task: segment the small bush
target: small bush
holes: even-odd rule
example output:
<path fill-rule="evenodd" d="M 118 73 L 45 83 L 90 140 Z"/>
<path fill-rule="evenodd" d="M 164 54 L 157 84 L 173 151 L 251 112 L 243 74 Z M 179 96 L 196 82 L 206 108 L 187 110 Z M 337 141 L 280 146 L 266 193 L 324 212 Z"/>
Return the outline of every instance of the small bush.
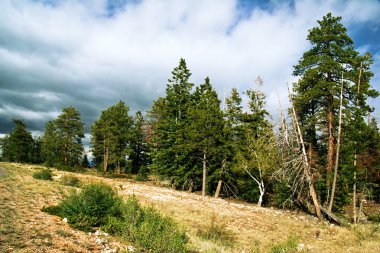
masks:
<path fill-rule="evenodd" d="M 135 243 L 139 246 L 145 249 L 149 249 L 153 253 L 158 252 L 177 253 L 186 252 L 186 248 L 185 246 L 188 240 L 186 233 L 178 227 L 174 221 L 168 217 L 164 217 L 152 207 L 146 208 L 141 207 L 135 196 L 131 196 L 124 205 L 122 217 L 118 218 L 110 217 L 104 229 L 108 232 L 122 237 L 127 240 Z"/>
<path fill-rule="evenodd" d="M 89 231 L 94 227 L 105 225 L 108 219 L 108 216 L 119 216 L 121 213 L 122 201 L 109 185 L 97 183 L 99 184 L 90 184 L 85 186 L 81 192 L 74 191 L 69 195 L 64 198 L 58 207 L 50 209 L 45 208 L 46 212 L 60 216 L 68 219 L 68 223 L 74 227 L 84 231 Z"/>
<path fill-rule="evenodd" d="M 68 186 L 77 187 L 81 186 L 80 185 L 80 181 L 79 178 L 76 177 L 71 175 L 64 175 L 61 179 L 61 184 Z"/>
<path fill-rule="evenodd" d="M 203 239 L 212 241 L 216 243 L 221 244 L 225 246 L 232 246 L 234 242 L 234 237 L 232 233 L 224 228 L 224 226 L 216 223 L 216 216 L 213 214 L 210 219 L 210 223 L 206 228 L 200 229 L 197 231 L 197 235 L 201 238 Z"/>
<path fill-rule="evenodd" d="M 146 182 L 148 179 L 147 175 L 145 174 L 137 174 L 136 178 L 134 179 L 137 181 L 142 182 Z"/>
<path fill-rule="evenodd" d="M 33 173 L 33 178 L 43 180 L 52 180 L 52 172 L 48 169 L 44 169 Z"/>
<path fill-rule="evenodd" d="M 43 208 L 42 211 L 68 219 L 69 224 L 81 230 L 88 231 L 95 227 L 100 227 L 111 234 L 119 236 L 145 249 L 149 249 L 153 253 L 158 252 L 177 253 L 186 252 L 186 245 L 188 238 L 185 231 L 181 230 L 175 222 L 168 217 L 163 216 L 153 208 L 145 208 L 141 207 L 136 197 L 132 196 L 125 202 L 114 192 L 112 188 L 104 184 L 91 184 L 84 187 L 81 192 L 73 191 L 70 195 L 66 196 L 58 206 L 54 206 Z"/>

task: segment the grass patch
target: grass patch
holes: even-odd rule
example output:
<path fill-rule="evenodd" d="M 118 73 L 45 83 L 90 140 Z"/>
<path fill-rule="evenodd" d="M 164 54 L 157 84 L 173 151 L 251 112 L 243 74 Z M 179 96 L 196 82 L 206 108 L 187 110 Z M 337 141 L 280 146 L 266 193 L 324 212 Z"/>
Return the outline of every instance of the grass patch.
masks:
<path fill-rule="evenodd" d="M 43 180 L 52 180 L 52 173 L 50 169 L 44 169 L 37 171 L 32 174 L 33 178 Z"/>
<path fill-rule="evenodd" d="M 223 224 L 217 224 L 217 218 L 215 214 L 212 214 L 210 218 L 210 222 L 208 226 L 205 227 L 197 230 L 197 236 L 205 240 L 209 240 L 215 243 L 229 247 L 233 246 L 234 242 L 234 237 L 232 233 L 226 229 L 225 228 Z"/>
<path fill-rule="evenodd" d="M 305 252 L 302 250 L 298 250 L 298 237 L 294 236 L 289 236 L 287 240 L 285 242 L 279 243 L 274 244 L 271 248 L 269 252 L 272 253 L 288 253 Z"/>
<path fill-rule="evenodd" d="M 144 249 L 149 249 L 149 252 L 157 252 L 177 253 L 186 252 L 186 245 L 188 238 L 186 234 L 171 218 L 162 216 L 157 210 L 152 207 L 145 208 L 141 207 L 136 197 L 132 196 L 125 202 L 121 199 L 111 187 L 105 184 L 99 183 L 86 185 L 81 192 L 72 191 L 72 193 L 64 198 L 58 206 L 43 207 L 42 211 L 59 216 L 63 218 L 67 218 L 70 225 L 84 231 L 91 231 L 95 227 L 99 227 L 111 234 L 118 236 L 135 244 Z"/>
<path fill-rule="evenodd" d="M 81 183 L 79 179 L 79 178 L 76 177 L 71 175 L 64 175 L 61 179 L 61 184 L 67 186 L 76 187 L 80 187 Z"/>

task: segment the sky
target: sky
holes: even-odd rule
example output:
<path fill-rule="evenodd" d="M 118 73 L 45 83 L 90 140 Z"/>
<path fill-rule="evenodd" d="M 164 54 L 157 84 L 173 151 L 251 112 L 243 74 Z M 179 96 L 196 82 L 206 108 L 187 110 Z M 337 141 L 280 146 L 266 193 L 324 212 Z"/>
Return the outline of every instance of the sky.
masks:
<path fill-rule="evenodd" d="M 293 67 L 310 45 L 306 38 L 309 30 L 329 12 L 343 17 L 342 22 L 347 28 L 357 50 L 362 53 L 369 51 L 373 56 L 374 62 L 372 69 L 375 75 L 372 80 L 373 87 L 380 91 L 380 0 L 297 0 L 292 1 L 236 0 L 72 0 L 0 0 L 0 136 L 9 133 L 14 126 L 12 118 L 22 118 L 34 135 L 41 134 L 47 121 L 56 118 L 64 107 L 72 105 L 80 111 L 87 132 L 103 110 L 121 100 L 129 106 L 132 115 L 139 110 L 145 112 L 159 96 L 164 96 L 167 82 L 173 68 L 177 66 L 180 58 L 184 58 L 192 74 L 190 81 L 199 86 L 208 75 L 221 100 L 234 86 L 241 92 L 251 88 L 257 88 L 256 80 L 259 75 L 263 81 L 262 90 L 266 94 L 267 108 L 276 120 L 280 99 L 283 110 L 289 105 L 287 94 L 287 84 L 296 80 L 292 75 Z M 369 102 L 380 111 L 379 98 Z M 375 110 L 374 116 L 380 120 L 380 112 Z"/>

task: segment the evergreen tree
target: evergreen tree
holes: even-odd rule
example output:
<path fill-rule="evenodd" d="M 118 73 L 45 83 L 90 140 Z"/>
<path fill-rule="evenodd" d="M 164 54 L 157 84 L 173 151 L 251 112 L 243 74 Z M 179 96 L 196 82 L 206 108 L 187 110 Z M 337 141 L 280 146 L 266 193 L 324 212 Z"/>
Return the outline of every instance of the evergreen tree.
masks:
<path fill-rule="evenodd" d="M 154 102 L 151 112 L 150 111 L 152 126 L 152 137 L 153 151 L 152 168 L 161 175 L 170 179 L 174 185 L 179 185 L 183 183 L 183 175 L 186 174 L 186 166 L 188 154 L 186 154 L 185 143 L 185 134 L 182 130 L 188 123 L 188 109 L 191 99 L 191 90 L 194 85 L 188 81 L 191 74 L 184 59 L 180 59 L 179 65 L 172 72 L 172 78 L 168 80 L 166 91 L 166 97 L 160 98 Z"/>
<path fill-rule="evenodd" d="M 144 176 L 147 174 L 147 167 L 149 163 L 149 148 L 146 139 L 147 137 L 145 131 L 145 122 L 142 114 L 139 110 L 134 117 L 133 126 L 131 131 L 130 146 L 130 150 L 129 159 L 131 162 L 131 173 L 138 173 Z"/>
<path fill-rule="evenodd" d="M 201 84 L 196 90 L 193 96 L 193 104 L 189 108 L 189 124 L 183 129 L 187 134 L 186 138 L 187 147 L 191 150 L 192 156 L 195 156 L 195 161 L 201 161 L 202 165 L 202 195 L 205 196 L 206 192 L 206 185 L 207 167 L 212 168 L 213 165 L 221 166 L 220 162 L 215 161 L 215 156 L 221 151 L 223 136 L 223 126 L 224 128 L 223 114 L 220 108 L 220 102 L 216 93 L 211 86 L 209 78 L 207 77 L 204 84 Z"/>
<path fill-rule="evenodd" d="M 88 168 L 90 165 L 87 154 L 84 154 L 83 157 L 81 164 L 81 167 L 84 168 Z"/>
<path fill-rule="evenodd" d="M 371 88 L 369 81 L 373 74 L 370 70 L 372 60 L 369 54 L 362 56 L 354 49 L 353 41 L 347 34 L 347 30 L 341 23 L 341 17 L 334 17 L 330 12 L 318 22 L 318 26 L 310 30 L 307 38 L 313 47 L 306 52 L 294 68 L 294 75 L 302 77 L 294 88 L 296 93 L 294 100 L 297 113 L 299 115 L 308 149 L 308 153 L 312 164 L 317 164 L 317 168 L 326 168 L 319 173 L 325 172 L 326 178 L 326 189 L 329 194 L 332 183 L 331 176 L 335 158 L 335 148 L 337 132 L 337 113 L 339 109 L 340 86 L 342 82 L 344 86 L 343 93 L 344 101 L 343 105 L 344 119 L 349 119 L 350 115 L 356 108 L 356 104 L 360 105 L 360 116 L 366 115 L 371 109 L 367 103 L 367 98 L 377 96 L 377 92 Z M 360 93 L 358 93 L 358 77 L 360 73 Z M 327 196 L 324 201 L 328 201 Z"/>
<path fill-rule="evenodd" d="M 3 160 L 12 162 L 16 162 L 23 163 L 32 162 L 33 144 L 33 139 L 31 133 L 27 130 L 27 126 L 22 120 L 18 119 L 14 119 L 15 126 L 11 133 L 3 139 L 2 150 L 2 154 Z"/>
<path fill-rule="evenodd" d="M 129 113 L 129 107 L 124 102 L 120 101 L 118 103 L 110 107 L 102 112 L 100 117 L 93 125 L 91 129 L 92 138 L 91 136 L 92 150 L 97 163 L 98 164 L 103 164 L 103 170 L 105 174 L 110 166 L 116 169 L 118 173 L 121 173 L 121 168 L 125 161 L 129 146 L 132 120 L 128 113 Z"/>
<path fill-rule="evenodd" d="M 58 141 L 60 144 L 60 150 L 62 161 L 65 166 L 69 166 L 80 165 L 81 158 L 83 153 L 83 148 L 81 140 L 84 136 L 84 131 L 83 124 L 81 121 L 80 114 L 78 110 L 71 106 L 64 108 L 62 112 L 55 121 L 56 130 Z"/>
<path fill-rule="evenodd" d="M 41 139 L 41 151 L 42 157 L 44 161 L 48 166 L 52 166 L 57 165 L 61 159 L 60 158 L 60 144 L 56 130 L 55 121 L 53 120 L 46 123 L 45 128 L 44 134 Z"/>
<path fill-rule="evenodd" d="M 81 120 L 79 111 L 70 105 L 69 107 L 63 108 L 62 112 L 57 119 L 47 122 L 44 134 L 41 141 L 41 149 L 42 155 L 46 163 L 50 166 L 73 166 L 80 165 L 81 159 L 83 152 L 83 147 L 81 141 L 84 136 L 83 124 Z"/>

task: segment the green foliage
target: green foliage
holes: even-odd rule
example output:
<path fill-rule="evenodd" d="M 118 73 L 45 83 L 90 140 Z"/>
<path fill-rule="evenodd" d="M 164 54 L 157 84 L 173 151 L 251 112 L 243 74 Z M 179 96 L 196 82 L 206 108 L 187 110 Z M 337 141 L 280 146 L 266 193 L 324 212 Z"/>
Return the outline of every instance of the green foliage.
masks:
<path fill-rule="evenodd" d="M 298 245 L 298 238 L 294 236 L 290 236 L 285 242 L 281 243 L 277 243 L 272 246 L 270 250 L 270 253 L 295 253 L 300 251 L 297 249 Z"/>
<path fill-rule="evenodd" d="M 149 158 L 150 150 L 147 141 L 147 134 L 145 129 L 147 126 L 142 114 L 139 110 L 134 117 L 130 137 L 129 151 L 129 155 L 128 159 L 131 164 L 131 168 L 130 172 L 134 174 L 140 174 L 141 176 L 147 173 L 146 169 L 150 161 L 150 156 Z"/>
<path fill-rule="evenodd" d="M 95 184 L 90 184 L 83 187 L 82 191 L 78 192 L 74 191 L 63 199 L 59 205 L 59 213 L 61 217 L 68 219 L 68 223 L 72 225 L 72 226 L 81 230 L 88 231 L 93 227 L 105 225 L 109 216 L 113 216 L 118 217 L 121 213 L 122 201 L 110 186 L 100 183 Z"/>
<path fill-rule="evenodd" d="M 343 179 L 344 183 L 338 183 L 336 193 L 340 194 L 336 199 L 335 207 L 339 209 L 345 202 L 346 188 L 348 184 L 352 190 L 353 181 L 346 176 L 353 173 L 353 166 L 355 157 L 360 157 L 359 153 L 365 153 L 368 136 L 363 135 L 366 128 L 363 118 L 373 110 L 368 103 L 368 98 L 378 97 L 378 92 L 370 86 L 370 80 L 373 75 L 370 69 L 373 61 L 369 53 L 362 55 L 355 50 L 353 40 L 347 35 L 347 30 L 341 22 L 342 17 L 335 17 L 329 12 L 323 19 L 318 21 L 318 25 L 310 30 L 307 38 L 313 46 L 303 56 L 294 68 L 294 75 L 301 78 L 294 86 L 295 95 L 293 99 L 295 108 L 299 117 L 307 150 L 311 157 L 310 162 L 326 180 L 324 188 L 320 187 L 319 196 L 327 196 L 326 192 L 331 192 L 332 171 L 335 160 L 335 145 L 337 141 L 340 88 L 343 82 L 343 134 L 339 172 L 346 173 Z M 322 202 L 330 201 L 322 198 Z"/>
<path fill-rule="evenodd" d="M 83 152 L 83 147 L 81 141 L 84 136 L 84 130 L 79 111 L 70 105 L 69 107 L 63 108 L 62 112 L 57 119 L 48 122 L 45 127 L 45 131 L 41 141 L 41 151 L 45 161 L 48 166 L 54 166 L 59 165 L 71 167 L 80 165 L 81 159 Z"/>
<path fill-rule="evenodd" d="M 68 186 L 76 187 L 80 187 L 81 182 L 80 182 L 79 178 L 71 175 L 64 175 L 61 179 L 61 184 Z"/>
<path fill-rule="evenodd" d="M 99 227 L 112 234 L 123 238 L 134 243 L 142 248 L 150 250 L 150 252 L 166 252 L 171 253 L 182 252 L 186 252 L 186 245 L 188 238 L 185 232 L 171 219 L 163 216 L 152 207 L 145 208 L 141 207 L 136 197 L 132 195 L 125 203 L 121 199 L 111 187 L 101 183 L 86 185 L 81 192 L 74 191 L 69 195 L 64 198 L 58 206 L 43 207 L 42 211 L 68 219 L 68 223 L 74 227 L 86 231 L 90 231 L 95 227 Z"/>
<path fill-rule="evenodd" d="M 287 182 L 283 181 L 276 181 L 274 185 L 273 194 L 273 200 L 275 205 L 281 208 L 287 208 L 291 209 L 294 208 L 294 200 L 292 196 L 292 192 L 291 187 Z"/>
<path fill-rule="evenodd" d="M 124 102 L 120 101 L 118 103 L 102 111 L 100 118 L 96 121 L 94 123 L 91 128 L 91 137 L 92 151 L 95 158 L 96 164 L 102 164 L 104 173 L 106 173 L 109 167 L 115 169 L 116 169 L 119 174 L 121 171 L 122 164 L 125 164 L 125 158 L 128 152 L 128 146 L 130 142 L 131 134 L 132 119 L 129 115 L 129 107 Z"/>
<path fill-rule="evenodd" d="M 52 180 L 52 173 L 50 169 L 44 169 L 37 171 L 32 174 L 33 178 L 43 180 Z"/>
<path fill-rule="evenodd" d="M 39 151 L 36 148 L 35 150 L 34 141 L 31 134 L 27 129 L 27 127 L 23 120 L 18 119 L 14 119 L 15 126 L 11 133 L 3 138 L 1 141 L 1 150 L 2 148 L 1 156 L 3 161 L 16 162 L 25 163 L 30 162 L 34 162 L 34 153 Z"/>

